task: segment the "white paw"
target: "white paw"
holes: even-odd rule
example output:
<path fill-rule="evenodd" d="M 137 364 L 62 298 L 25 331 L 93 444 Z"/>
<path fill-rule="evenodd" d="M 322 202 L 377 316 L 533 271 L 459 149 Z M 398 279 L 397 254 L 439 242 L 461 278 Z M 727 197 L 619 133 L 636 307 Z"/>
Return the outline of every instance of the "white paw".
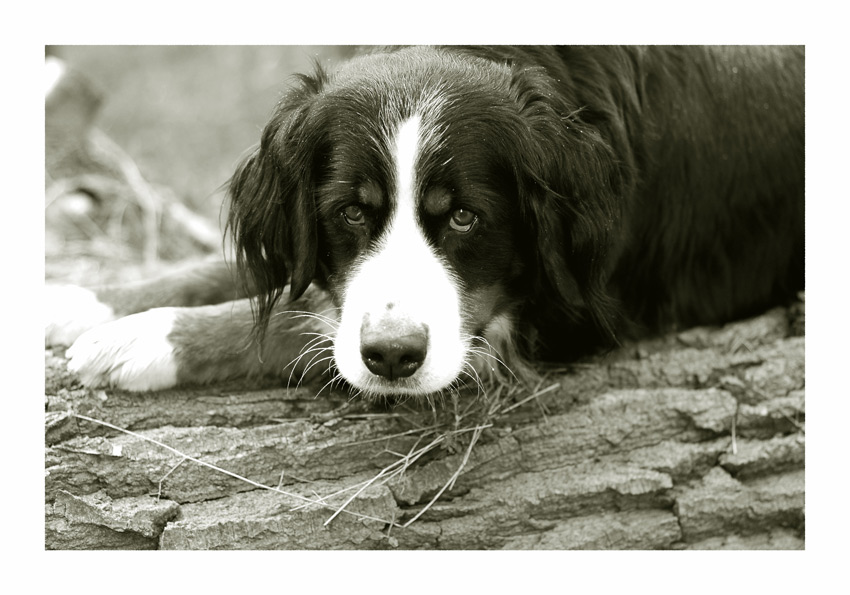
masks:
<path fill-rule="evenodd" d="M 114 313 L 111 307 L 99 302 L 94 292 L 80 287 L 69 285 L 46 285 L 45 290 L 45 345 L 70 345 L 84 332 L 96 326 L 114 319 Z"/>
<path fill-rule="evenodd" d="M 108 386 L 134 391 L 158 390 L 173 387 L 177 382 L 177 366 L 173 346 L 167 338 L 173 328 L 176 315 L 176 308 L 157 308 L 146 312 L 131 315 L 96 327 L 82 334 L 67 352 L 69 370 L 77 373 L 84 384 L 91 387 Z"/>

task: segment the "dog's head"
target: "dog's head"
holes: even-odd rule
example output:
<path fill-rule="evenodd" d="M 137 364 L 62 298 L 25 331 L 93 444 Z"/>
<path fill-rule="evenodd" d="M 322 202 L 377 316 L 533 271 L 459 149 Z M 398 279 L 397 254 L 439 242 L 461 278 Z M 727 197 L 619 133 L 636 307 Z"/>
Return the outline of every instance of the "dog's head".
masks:
<path fill-rule="evenodd" d="M 604 287 L 612 226 L 617 216 L 611 199 L 617 179 L 609 149 L 595 128 L 582 122 L 570 100 L 554 88 L 554 80 L 542 70 L 488 60 L 455 51 L 416 48 L 355 58 L 330 76 L 319 68 L 282 99 L 263 133 L 260 146 L 237 171 L 231 183 L 230 224 L 242 268 L 260 291 L 258 324 L 262 329 L 287 283 L 294 300 L 314 281 L 328 289 L 339 309 L 333 347 L 334 364 L 347 382 L 368 395 L 420 395 L 436 393 L 476 374 L 473 361 L 495 362 L 515 345 L 533 343 L 532 328 L 550 318 L 579 322 L 586 319 L 605 325 L 610 313 Z"/>

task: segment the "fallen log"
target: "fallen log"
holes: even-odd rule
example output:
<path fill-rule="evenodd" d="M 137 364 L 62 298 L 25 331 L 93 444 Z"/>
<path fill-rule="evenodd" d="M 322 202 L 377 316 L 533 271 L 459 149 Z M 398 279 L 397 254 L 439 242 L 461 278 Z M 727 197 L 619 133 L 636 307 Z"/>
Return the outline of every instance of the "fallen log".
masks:
<path fill-rule="evenodd" d="M 219 386 L 140 394 L 84 389 L 66 369 L 62 352 L 46 351 L 46 548 L 51 549 L 496 549 L 804 549 L 805 357 L 799 304 L 720 328 L 700 328 L 624 347 L 615 353 L 556 370 L 545 370 L 538 387 L 497 386 L 455 394 L 434 408 L 407 403 L 386 409 L 348 402 L 348 393 L 316 388 Z"/>

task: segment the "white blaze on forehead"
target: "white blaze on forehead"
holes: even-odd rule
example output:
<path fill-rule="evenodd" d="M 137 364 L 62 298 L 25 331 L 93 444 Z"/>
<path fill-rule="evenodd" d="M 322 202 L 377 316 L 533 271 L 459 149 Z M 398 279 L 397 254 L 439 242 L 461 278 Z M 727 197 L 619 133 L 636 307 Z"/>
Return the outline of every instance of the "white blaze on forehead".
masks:
<path fill-rule="evenodd" d="M 441 390 L 455 380 L 462 370 L 467 345 L 461 337 L 460 307 L 457 285 L 443 259 L 436 254 L 424 236 L 418 223 L 416 197 L 416 164 L 423 138 L 422 117 L 416 115 L 400 123 L 395 135 L 392 155 L 395 180 L 394 206 L 390 221 L 374 249 L 361 260 L 352 273 L 345 291 L 340 325 L 335 343 L 335 360 L 340 373 L 357 388 L 379 394 L 426 394 Z M 360 350 L 360 331 L 364 316 L 375 322 L 382 320 L 391 328 L 394 321 L 427 326 L 429 341 L 427 358 L 413 376 L 394 383 L 373 375 L 362 361 Z"/>
<path fill-rule="evenodd" d="M 415 179 L 415 166 L 419 151 L 421 116 L 415 115 L 400 125 L 396 137 L 395 149 L 397 186 L 397 210 L 410 209 L 415 213 L 415 201 L 414 197 Z"/>
<path fill-rule="evenodd" d="M 393 215 L 390 223 L 385 230 L 379 244 L 379 252 L 395 252 L 401 266 L 405 257 L 412 258 L 416 255 L 424 255 L 422 249 L 425 241 L 417 221 L 417 209 L 415 193 L 416 179 L 416 163 L 420 148 L 420 136 L 421 119 L 420 115 L 415 115 L 400 124 L 395 136 L 394 150 L 395 188 Z M 432 251 L 428 247 L 428 254 L 434 257 Z"/>

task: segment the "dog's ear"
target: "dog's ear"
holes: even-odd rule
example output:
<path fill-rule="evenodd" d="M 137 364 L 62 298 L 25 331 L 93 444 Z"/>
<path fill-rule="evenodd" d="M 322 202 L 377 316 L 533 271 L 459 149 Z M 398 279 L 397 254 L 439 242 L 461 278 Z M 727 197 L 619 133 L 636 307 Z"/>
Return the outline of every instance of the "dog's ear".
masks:
<path fill-rule="evenodd" d="M 569 97 L 562 88 L 554 89 L 555 80 L 543 70 L 514 67 L 511 85 L 524 125 L 523 142 L 519 149 L 520 166 L 515 166 L 523 218 L 533 242 L 531 249 L 536 255 L 536 269 L 533 276 L 534 291 L 558 296 L 558 311 L 540 314 L 545 317 L 577 330 L 576 340 L 602 335 L 608 339 L 603 343 L 616 344 L 619 314 L 617 300 L 608 293 L 608 280 L 623 240 L 620 233 L 631 181 L 630 165 L 617 151 L 623 147 L 615 147 L 618 122 L 609 120 L 617 115 L 592 111 L 581 98 Z"/>
<path fill-rule="evenodd" d="M 242 162 L 231 179 L 229 186 L 230 207 L 227 225 L 234 242 L 238 270 L 243 281 L 257 296 L 257 325 L 262 335 L 273 309 L 286 287 L 290 283 L 290 300 L 301 296 L 313 280 L 317 266 L 317 228 L 314 192 L 316 185 L 316 157 L 322 143 L 320 137 L 322 127 L 313 122 L 312 108 L 325 77 L 319 67 L 315 76 L 301 76 L 299 85 L 284 96 L 264 130 L 259 147 Z"/>

